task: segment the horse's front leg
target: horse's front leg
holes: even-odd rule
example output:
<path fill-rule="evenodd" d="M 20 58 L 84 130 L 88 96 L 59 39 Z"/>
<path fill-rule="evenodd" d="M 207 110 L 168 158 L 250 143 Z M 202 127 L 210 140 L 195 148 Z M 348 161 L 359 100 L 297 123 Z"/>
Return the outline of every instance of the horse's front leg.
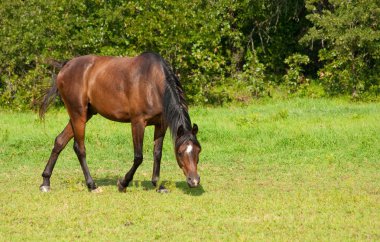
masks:
<path fill-rule="evenodd" d="M 77 118 L 71 118 L 74 131 L 74 145 L 73 147 L 76 154 L 80 163 L 85 179 L 89 191 L 97 193 L 97 192 L 101 192 L 101 189 L 97 187 L 91 175 L 87 164 L 86 157 L 86 150 L 84 141 L 85 137 L 85 131 L 86 121 L 85 121 L 79 117 L 75 117 Z M 87 120 L 91 118 L 90 114 L 87 119 Z M 74 117 L 76 116 L 72 115 L 70 116 Z"/>
<path fill-rule="evenodd" d="M 126 188 L 132 180 L 135 173 L 137 169 L 141 164 L 143 160 L 143 142 L 144 134 L 146 123 L 145 121 L 137 120 L 138 121 L 134 120 L 132 122 L 132 131 L 134 150 L 134 160 L 133 164 L 131 168 L 126 174 L 123 180 L 118 180 L 118 190 L 121 192 L 126 192 Z"/>
<path fill-rule="evenodd" d="M 154 155 L 153 153 L 154 161 L 153 166 L 152 183 L 157 189 L 158 192 L 167 192 L 167 191 L 164 186 L 160 185 L 162 186 L 157 187 L 157 183 L 159 182 L 160 173 L 160 169 L 162 154 L 163 142 L 166 130 L 166 127 L 162 125 L 157 125 L 155 126 L 154 137 Z"/>

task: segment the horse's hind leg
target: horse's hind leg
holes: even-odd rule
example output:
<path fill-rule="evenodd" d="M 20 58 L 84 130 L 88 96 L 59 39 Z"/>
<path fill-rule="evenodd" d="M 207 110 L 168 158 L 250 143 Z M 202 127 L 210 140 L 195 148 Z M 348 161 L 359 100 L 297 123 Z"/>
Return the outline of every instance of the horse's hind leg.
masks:
<path fill-rule="evenodd" d="M 48 192 L 50 189 L 50 178 L 57 160 L 60 153 L 71 139 L 73 136 L 73 130 L 70 122 L 69 122 L 61 133 L 57 136 L 55 140 L 54 147 L 52 150 L 50 157 L 42 174 L 43 179 L 43 183 L 40 187 L 41 192 Z"/>

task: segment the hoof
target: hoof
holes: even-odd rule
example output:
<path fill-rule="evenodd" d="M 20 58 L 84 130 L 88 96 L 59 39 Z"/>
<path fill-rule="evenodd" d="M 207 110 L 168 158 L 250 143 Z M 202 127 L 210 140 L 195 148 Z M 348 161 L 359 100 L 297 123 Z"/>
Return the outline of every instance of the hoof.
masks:
<path fill-rule="evenodd" d="M 91 193 L 102 193 L 103 191 L 101 187 L 97 187 L 96 189 L 91 190 Z"/>
<path fill-rule="evenodd" d="M 121 183 L 120 179 L 118 179 L 117 183 L 118 191 L 120 192 L 124 192 L 125 194 L 126 190 L 126 186 L 125 188 Z"/>
<path fill-rule="evenodd" d="M 169 190 L 164 187 L 165 186 L 160 185 L 160 187 L 156 189 L 156 192 L 161 193 L 169 193 Z"/>
<path fill-rule="evenodd" d="M 50 186 L 45 186 L 41 185 L 40 187 L 40 191 L 43 192 L 49 192 L 50 190 Z"/>

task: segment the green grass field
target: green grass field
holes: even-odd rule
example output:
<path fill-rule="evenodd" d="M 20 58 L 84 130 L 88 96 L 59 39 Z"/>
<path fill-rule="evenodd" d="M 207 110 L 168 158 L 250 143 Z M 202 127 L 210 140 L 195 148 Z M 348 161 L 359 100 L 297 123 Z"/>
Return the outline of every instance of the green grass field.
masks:
<path fill-rule="evenodd" d="M 380 103 L 354 103 L 342 100 L 328 100 L 294 99 L 285 101 L 259 101 L 249 106 L 215 108 L 191 107 L 190 112 L 193 121 L 199 125 L 198 139 L 203 144 L 199 168 L 202 187 L 194 189 L 188 188 L 184 177 L 175 160 L 170 135 L 166 136 L 161 173 L 162 182 L 171 192 L 167 194 L 157 193 L 150 183 L 152 167 L 153 127 L 147 129 L 144 145 L 144 161 L 126 193 L 118 193 L 116 185 L 117 178 L 122 177 L 132 164 L 133 155 L 130 125 L 112 122 L 98 116 L 94 117 L 87 126 L 86 140 L 87 156 L 90 170 L 96 182 L 104 191 L 99 194 L 89 193 L 84 183 L 84 178 L 70 142 L 59 158 L 51 180 L 52 192 L 43 194 L 38 189 L 42 181 L 41 175 L 56 136 L 68 121 L 65 111 L 49 111 L 44 123 L 39 121 L 35 113 L 0 111 L 0 241 L 80 241 L 202 241 L 261 241 L 355 241 L 359 240 L 380 241 Z"/>

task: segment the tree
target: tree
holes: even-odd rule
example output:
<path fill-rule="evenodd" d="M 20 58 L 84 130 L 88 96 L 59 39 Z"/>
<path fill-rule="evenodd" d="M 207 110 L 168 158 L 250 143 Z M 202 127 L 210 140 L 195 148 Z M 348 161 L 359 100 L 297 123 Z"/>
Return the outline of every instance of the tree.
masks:
<path fill-rule="evenodd" d="M 341 0 L 325 0 L 321 1 L 315 0 L 308 0 L 306 6 L 310 13 L 307 17 L 313 24 L 301 41 L 302 43 L 307 44 L 312 48 L 319 42 L 319 60 L 323 66 L 319 71 L 319 75 L 328 90 L 331 94 L 345 93 L 351 93 L 354 97 L 366 91 L 371 91 L 379 92 L 380 50 L 380 31 L 379 27 L 380 15 L 380 5 L 378 0 L 357 0 L 353 1 Z"/>
<path fill-rule="evenodd" d="M 46 2 L 42 0 L 16 1 L 5 0 L 0 3 L 0 68 L 1 72 L 0 93 L 0 104 L 21 108 L 35 105 L 43 87 L 50 84 L 54 68 L 48 65 L 50 59 L 65 60 L 81 55 L 90 54 L 125 56 L 133 56 L 145 51 L 154 51 L 159 53 L 171 63 L 183 83 L 190 102 L 205 103 L 221 103 L 232 98 L 243 87 L 251 85 L 252 81 L 243 81 L 236 85 L 233 77 L 244 70 L 235 66 L 243 66 L 245 62 L 258 63 L 257 59 L 252 62 L 252 55 L 244 55 L 244 37 L 239 28 L 235 14 L 241 3 L 227 0 L 215 1 L 206 1 L 202 0 L 186 1 L 161 0 L 157 1 L 146 0 L 124 1 L 120 0 L 104 1 L 95 0 L 77 1 L 66 0 Z M 248 67 L 243 69 L 255 74 L 255 68 Z"/>

